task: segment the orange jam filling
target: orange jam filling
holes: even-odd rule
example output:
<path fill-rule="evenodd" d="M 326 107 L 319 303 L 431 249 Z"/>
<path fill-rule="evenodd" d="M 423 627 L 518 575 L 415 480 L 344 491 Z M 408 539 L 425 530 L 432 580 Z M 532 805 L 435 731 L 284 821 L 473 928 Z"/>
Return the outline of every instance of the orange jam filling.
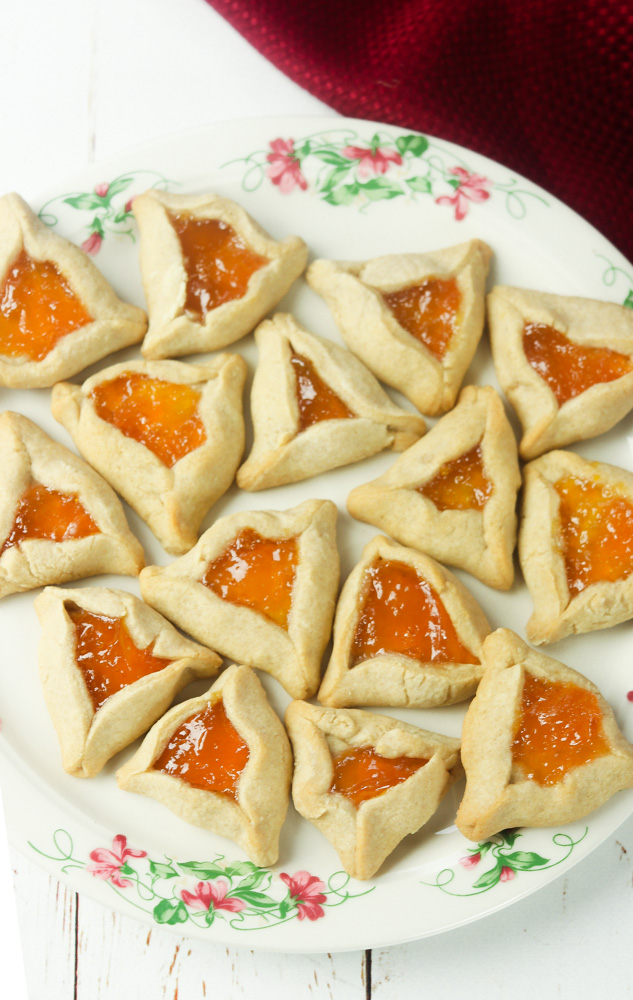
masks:
<path fill-rule="evenodd" d="M 217 596 L 234 604 L 254 609 L 281 627 L 287 630 L 298 558 L 296 537 L 282 540 L 265 538 L 252 529 L 244 528 L 223 554 L 210 563 L 201 582 L 211 589 Z"/>
<path fill-rule="evenodd" d="M 570 593 L 577 594 L 592 583 L 602 581 L 614 582 L 628 576 L 633 570 L 633 503 L 620 495 L 611 487 L 596 480 L 585 480 L 569 476 L 556 481 L 555 488 L 559 497 L 560 538 Z"/>
<path fill-rule="evenodd" d="M 154 761 L 153 769 L 181 778 L 191 786 L 215 792 L 237 800 L 237 788 L 240 777 L 249 759 L 249 748 L 228 718 L 222 700 L 218 700 L 184 721 L 174 733 L 160 756 Z"/>
<path fill-rule="evenodd" d="M 579 395 L 595 384 L 610 382 L 619 378 L 633 370 L 633 363 L 627 356 L 605 348 L 584 347 L 574 343 L 561 333 L 547 324 L 525 324 L 523 332 L 523 347 L 528 362 L 549 386 L 560 405 Z"/>
<path fill-rule="evenodd" d="M 0 354 L 10 357 L 24 356 L 33 361 L 42 361 L 61 339 L 69 333 L 92 322 L 92 318 L 75 295 L 69 283 L 53 262 L 32 260 L 23 249 L 10 267 L 0 292 Z"/>
<path fill-rule="evenodd" d="M 404 655 L 425 663 L 445 664 L 451 662 L 475 664 L 480 662 L 459 640 L 454 625 L 438 595 L 426 580 L 420 577 L 412 567 L 397 561 L 379 560 L 365 570 L 361 602 L 361 611 L 356 627 L 351 653 L 352 666 L 383 653 Z"/>
<path fill-rule="evenodd" d="M 571 769 L 610 753 L 610 748 L 603 733 L 602 714 L 595 694 L 577 686 L 536 677 L 526 672 L 521 704 L 511 747 L 513 762 L 519 765 L 525 777 L 542 785 L 553 785 L 561 781 Z"/>
<path fill-rule="evenodd" d="M 169 219 L 177 234 L 181 245 L 187 277 L 187 286 L 184 310 L 200 320 L 204 319 L 207 313 L 224 303 L 244 296 L 252 274 L 268 263 L 268 259 L 251 251 L 232 227 L 221 220 L 198 218 L 184 214 L 170 214 Z"/>
<path fill-rule="evenodd" d="M 299 411 L 299 432 L 305 431 L 308 427 L 325 420 L 354 418 L 355 415 L 320 377 L 311 361 L 300 355 L 293 353 L 291 359 L 295 374 L 296 382 L 296 394 Z"/>
<path fill-rule="evenodd" d="M 3 545 L 0 555 L 13 546 L 19 546 L 24 539 L 44 539 L 59 542 L 86 537 L 100 533 L 100 529 L 75 495 L 63 493 L 45 486 L 34 481 L 27 489 L 19 500 L 13 526 Z"/>
<path fill-rule="evenodd" d="M 95 712 L 116 692 L 147 675 L 163 669 L 173 661 L 153 655 L 153 643 L 141 650 L 134 644 L 123 617 L 112 617 L 91 613 L 71 602 L 66 605 L 66 610 L 75 628 L 76 643 L 75 660 L 83 674 Z"/>
<path fill-rule="evenodd" d="M 442 361 L 448 349 L 451 340 L 457 328 L 457 316 L 461 301 L 461 294 L 454 277 L 447 280 L 434 278 L 426 281 L 421 284 L 390 293 L 383 293 L 383 298 L 400 326 L 417 339 L 422 342 L 438 361 Z"/>
<path fill-rule="evenodd" d="M 334 776 L 329 792 L 338 792 L 350 800 L 357 808 L 365 801 L 385 793 L 389 789 L 403 782 L 427 763 L 428 759 L 402 756 L 391 758 L 381 756 L 371 747 L 354 747 L 341 752 L 333 758 Z"/>
<path fill-rule="evenodd" d="M 418 491 L 432 501 L 438 510 L 463 510 L 470 509 L 479 510 L 483 509 L 492 492 L 492 485 L 485 475 L 481 446 L 477 446 L 456 459 L 442 465 L 435 477 L 425 484 L 418 487 Z"/>
<path fill-rule="evenodd" d="M 167 382 L 130 370 L 110 381 L 100 383 L 90 392 L 97 414 L 103 420 L 115 426 L 126 436 L 134 439 L 149 449 L 167 466 L 171 468 L 184 456 L 197 448 L 206 441 L 206 433 L 198 412 L 200 392 L 188 385 Z"/>

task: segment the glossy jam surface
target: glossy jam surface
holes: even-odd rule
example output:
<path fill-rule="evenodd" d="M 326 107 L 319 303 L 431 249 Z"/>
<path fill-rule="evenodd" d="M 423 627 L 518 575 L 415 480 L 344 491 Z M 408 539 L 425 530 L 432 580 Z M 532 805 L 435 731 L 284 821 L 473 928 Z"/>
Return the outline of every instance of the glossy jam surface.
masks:
<path fill-rule="evenodd" d="M 222 700 L 218 700 L 183 722 L 175 732 L 159 757 L 154 761 L 153 769 L 179 777 L 194 787 L 215 792 L 237 800 L 237 790 L 239 779 L 249 759 L 249 749 L 227 716 Z"/>
<path fill-rule="evenodd" d="M 437 360 L 442 361 L 457 327 L 457 317 L 461 302 L 461 295 L 455 279 L 429 279 L 421 284 L 390 293 L 383 294 L 383 298 L 399 324 L 409 333 L 424 344 Z"/>
<path fill-rule="evenodd" d="M 12 528 L 2 547 L 2 553 L 13 546 L 17 546 L 25 539 L 44 539 L 59 542 L 86 537 L 100 533 L 99 528 L 81 503 L 76 495 L 64 493 L 48 488 L 34 481 L 22 495 L 18 504 Z"/>
<path fill-rule="evenodd" d="M 362 802 L 382 794 L 392 787 L 399 785 L 427 763 L 428 759 L 402 756 L 394 758 L 389 758 L 378 755 L 372 746 L 349 748 L 333 758 L 334 775 L 330 791 L 340 793 L 350 800 L 358 808 Z"/>
<path fill-rule="evenodd" d="M 75 628 L 76 642 L 76 661 L 83 674 L 95 711 L 99 709 L 109 697 L 143 677 L 166 667 L 172 660 L 153 655 L 153 643 L 144 649 L 139 649 L 134 643 L 123 618 L 94 614 L 72 603 L 66 604 L 66 610 Z"/>
<path fill-rule="evenodd" d="M 241 531 L 223 554 L 209 564 L 202 582 L 221 598 L 234 604 L 249 607 L 259 612 L 281 627 L 287 630 L 298 558 L 297 539 L 274 539 L 264 538 L 252 529 L 246 528 Z"/>
<path fill-rule="evenodd" d="M 207 437 L 204 426 L 198 414 L 200 392 L 188 385 L 174 383 L 152 378 L 140 372 L 124 372 L 113 380 L 97 384 L 90 394 L 99 417 L 118 428 L 125 435 L 138 441 L 148 448 L 168 467 L 173 467 L 178 460 L 204 443 Z"/>
<path fill-rule="evenodd" d="M 296 380 L 296 394 L 299 411 L 299 432 L 303 431 L 314 424 L 327 420 L 353 418 L 355 415 L 320 377 L 314 366 L 307 358 L 295 353 L 290 357 Z"/>
<path fill-rule="evenodd" d="M 185 311 L 201 321 L 209 312 L 225 302 L 244 297 L 251 275 L 270 261 L 266 258 L 252 252 L 229 224 L 216 219 L 200 219 L 183 213 L 169 215 L 170 221 L 180 240 L 187 276 Z"/>
<path fill-rule="evenodd" d="M 0 354 L 10 357 L 26 357 L 33 361 L 42 361 L 61 339 L 69 333 L 91 322 L 92 318 L 75 295 L 67 281 L 52 261 L 34 261 L 23 249 L 10 267 L 0 292 Z"/>
<path fill-rule="evenodd" d="M 564 556 L 569 590 L 573 596 L 592 583 L 600 581 L 614 582 L 628 576 L 633 570 L 633 505 L 630 500 L 618 495 L 613 488 L 598 480 L 587 480 L 569 476 L 556 481 L 555 488 L 559 497 L 560 539 L 561 549 Z"/>
<path fill-rule="evenodd" d="M 619 378 L 633 370 L 633 363 L 629 357 L 605 348 L 584 347 L 574 343 L 557 330 L 545 324 L 526 324 L 523 333 L 523 347 L 528 362 L 550 387 L 560 405 L 584 392 L 594 384 L 610 382 Z"/>
<path fill-rule="evenodd" d="M 451 662 L 476 664 L 480 662 L 459 640 L 453 624 L 440 598 L 427 581 L 421 578 L 412 567 L 397 561 L 379 560 L 365 570 L 361 601 L 361 611 L 357 624 L 351 651 L 351 664 L 355 665 L 369 658 L 384 653 L 399 654 L 427 663 L 441 664 Z"/>
<path fill-rule="evenodd" d="M 603 732 L 602 714 L 595 694 L 577 686 L 538 678 L 526 672 L 521 706 L 511 747 L 513 762 L 519 765 L 525 777 L 542 785 L 553 785 L 561 781 L 570 770 L 609 753 L 610 749 Z"/>
<path fill-rule="evenodd" d="M 485 476 L 481 446 L 477 446 L 456 459 L 444 464 L 434 478 L 422 486 L 418 487 L 418 491 L 432 501 L 438 510 L 464 510 L 469 509 L 482 510 L 492 492 L 492 484 Z"/>

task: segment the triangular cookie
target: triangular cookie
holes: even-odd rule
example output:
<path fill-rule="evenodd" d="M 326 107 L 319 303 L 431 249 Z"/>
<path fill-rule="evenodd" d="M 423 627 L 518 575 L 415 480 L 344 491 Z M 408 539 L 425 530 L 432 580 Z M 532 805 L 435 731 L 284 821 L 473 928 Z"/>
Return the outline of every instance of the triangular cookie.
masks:
<path fill-rule="evenodd" d="M 488 314 L 494 362 L 500 384 L 517 412 L 523 428 L 520 452 L 523 458 L 530 459 L 552 449 L 599 435 L 612 427 L 633 408 L 633 312 L 624 306 L 590 299 L 567 297 L 497 285 L 488 296 Z"/>
<path fill-rule="evenodd" d="M 183 637 L 160 615 L 128 592 L 100 588 L 67 589 L 47 587 L 34 602 L 43 629 L 39 649 L 39 667 L 45 700 L 58 736 L 65 771 L 80 777 L 91 777 L 98 773 L 109 759 L 144 733 L 169 707 L 178 691 L 195 678 L 215 676 L 222 660 L 211 651 Z"/>
<path fill-rule="evenodd" d="M 519 545 L 519 553 L 523 574 L 534 603 L 534 611 L 527 627 L 528 638 L 535 644 L 554 642 L 568 635 L 609 627 L 633 618 L 633 474 L 615 466 L 586 460 L 572 452 L 552 451 L 529 464 L 524 469 L 525 483 Z"/>
<path fill-rule="evenodd" d="M 68 430 L 81 453 L 127 501 L 147 523 L 169 553 L 179 555 L 191 548 L 197 540 L 199 527 L 208 510 L 230 487 L 243 452 L 244 432 L 242 393 L 247 367 L 241 356 L 222 354 L 203 364 L 194 365 L 175 361 L 146 362 L 134 361 L 106 368 L 87 380 L 82 387 L 63 382 L 53 387 L 52 414 Z"/>
<path fill-rule="evenodd" d="M 260 356 L 252 387 L 251 406 L 255 438 L 252 452 L 238 473 L 237 481 L 240 488 L 252 491 L 298 481 L 337 467 L 361 460 L 386 448 L 401 451 L 414 444 L 426 429 L 423 419 L 396 406 L 361 362 L 348 351 L 305 330 L 288 314 L 278 314 L 270 321 L 264 321 L 254 333 Z"/>
<path fill-rule="evenodd" d="M 452 407 L 483 330 L 485 282 L 492 250 L 478 239 L 467 243 L 427 253 L 390 255 L 363 262 L 339 262 L 318 259 L 309 268 L 306 277 L 312 288 L 325 298 L 349 348 L 383 381 L 399 390 L 422 412 L 432 415 L 445 412 Z"/>
<path fill-rule="evenodd" d="M 236 203 L 215 194 L 175 194 L 151 190 L 134 199 L 133 211 L 140 228 L 140 264 L 148 306 L 150 326 L 142 348 L 145 357 L 156 359 L 219 349 L 248 334 L 279 301 L 304 269 L 307 261 L 307 246 L 298 236 L 289 236 L 280 242 L 273 239 Z"/>
<path fill-rule="evenodd" d="M 25 388 L 51 386 L 57 381 L 71 376 L 107 355 L 142 339 L 147 327 L 146 315 L 142 309 L 122 302 L 83 250 L 63 238 L 41 222 L 17 193 L 0 198 L 0 376 L 0 385 Z"/>
<path fill-rule="evenodd" d="M 488 585 L 501 590 L 510 589 L 514 576 L 512 553 L 516 542 L 516 494 L 521 483 L 515 438 L 498 395 L 491 387 L 468 386 L 462 392 L 457 406 L 440 420 L 424 439 L 405 452 L 386 473 L 370 483 L 355 488 L 348 496 L 347 505 L 352 516 L 383 529 L 403 544 L 422 550 L 440 561 L 465 569 Z"/>
<path fill-rule="evenodd" d="M 318 695 L 322 704 L 336 707 L 354 705 L 382 705 L 425 708 L 456 703 L 473 695 L 482 673 L 480 660 L 483 638 L 491 631 L 484 614 L 472 596 L 450 572 L 425 555 L 378 536 L 365 547 L 360 561 L 344 584 L 336 611 L 332 655 Z"/>
<path fill-rule="evenodd" d="M 20 414 L 6 411 L 0 415 L 0 465 L 3 469 L 4 484 L 0 499 L 0 597 L 38 587 L 105 573 L 136 575 L 144 564 L 143 548 L 129 529 L 120 502 L 109 485 L 81 459 L 53 440 L 35 424 Z"/>
<path fill-rule="evenodd" d="M 459 741 L 420 729 L 392 718 L 358 710 L 320 708 L 296 700 L 287 708 L 285 722 L 293 747 L 295 763 L 292 791 L 294 804 L 298 812 L 317 827 L 334 846 L 346 871 L 356 879 L 370 879 L 404 837 L 419 830 L 435 813 L 445 792 L 462 773 L 459 758 Z"/>
<path fill-rule="evenodd" d="M 611 709 L 592 682 L 564 664 L 530 649 L 513 632 L 501 628 L 489 636 L 484 643 L 485 673 L 464 721 L 462 735 L 462 758 L 467 778 L 466 790 L 455 821 L 462 834 L 473 841 L 482 841 L 509 827 L 546 827 L 569 823 L 596 809 L 620 789 L 633 787 L 633 749 L 620 732 Z"/>
<path fill-rule="evenodd" d="M 292 697 L 311 697 L 319 686 L 321 659 L 330 636 L 339 576 L 339 561 L 336 543 L 336 506 L 328 500 L 310 500 L 288 511 L 242 511 L 217 520 L 191 551 L 167 567 L 149 566 L 140 577 L 143 598 L 186 632 L 226 656 L 268 672 L 280 682 Z"/>
<path fill-rule="evenodd" d="M 156 799 L 186 821 L 234 840 L 257 866 L 270 866 L 277 861 L 280 831 L 287 811 L 292 767 L 292 755 L 283 725 L 269 704 L 264 691 L 256 676 L 248 667 L 233 665 L 225 671 L 206 694 L 175 706 L 151 729 L 137 753 L 116 773 L 119 787 Z"/>

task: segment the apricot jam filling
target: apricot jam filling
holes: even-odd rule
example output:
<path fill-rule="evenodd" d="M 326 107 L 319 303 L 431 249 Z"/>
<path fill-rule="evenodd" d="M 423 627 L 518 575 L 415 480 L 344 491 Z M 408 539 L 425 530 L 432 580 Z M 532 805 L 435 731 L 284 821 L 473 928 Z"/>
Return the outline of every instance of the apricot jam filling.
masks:
<path fill-rule="evenodd" d="M 100 529 L 75 495 L 60 492 L 33 481 L 24 493 L 18 503 L 13 526 L 3 545 L 0 555 L 13 546 L 19 546 L 24 539 L 44 539 L 59 542 L 86 537 L 100 533 Z"/>
<path fill-rule="evenodd" d="M 461 293 L 454 278 L 446 279 L 432 278 L 420 284 L 389 293 L 383 293 L 383 298 L 400 326 L 424 345 L 438 361 L 443 361 L 453 336 L 457 328 L 457 317 L 461 302 Z"/>
<path fill-rule="evenodd" d="M 362 802 L 377 797 L 393 787 L 403 782 L 427 763 L 428 759 L 403 756 L 389 758 L 378 755 L 372 746 L 350 748 L 333 757 L 334 777 L 329 791 L 341 793 L 358 808 Z"/>
<path fill-rule="evenodd" d="M 633 502 L 617 494 L 612 487 L 597 480 L 586 480 L 568 476 L 557 481 L 554 486 L 559 497 L 560 543 L 564 558 L 569 589 L 572 594 L 577 594 L 592 583 L 602 581 L 615 582 L 629 575 L 633 570 Z"/>
<path fill-rule="evenodd" d="M 153 764 L 154 770 L 179 777 L 194 787 L 222 794 L 236 801 L 239 779 L 249 759 L 249 749 L 227 716 L 222 699 L 218 700 L 185 720 L 173 734 L 163 751 Z"/>
<path fill-rule="evenodd" d="M 291 362 L 295 373 L 296 385 L 296 395 L 299 412 L 299 432 L 305 431 L 309 427 L 322 421 L 337 419 L 353 419 L 355 415 L 320 377 L 311 361 L 303 356 L 293 353 L 291 357 Z"/>
<path fill-rule="evenodd" d="M 10 266 L 0 292 L 0 354 L 10 357 L 26 357 L 32 361 L 42 361 L 62 338 L 71 332 L 92 322 L 92 318 L 72 290 L 70 285 L 53 262 L 33 260 L 23 249 Z"/>
<path fill-rule="evenodd" d="M 549 386 L 560 405 L 579 395 L 595 384 L 614 381 L 633 370 L 633 363 L 629 357 L 606 348 L 586 347 L 574 343 L 557 330 L 545 324 L 530 323 L 525 325 L 523 332 L 523 347 L 528 362 Z"/>
<path fill-rule="evenodd" d="M 513 762 L 520 767 L 525 778 L 543 785 L 553 785 L 561 781 L 570 770 L 610 753 L 610 748 L 603 733 L 602 714 L 595 694 L 577 686 L 536 677 L 526 672 L 522 698 L 511 747 Z"/>
<path fill-rule="evenodd" d="M 268 259 L 250 250 L 233 227 L 221 220 L 199 218 L 183 213 L 169 214 L 169 219 L 179 238 L 184 260 L 187 277 L 187 286 L 184 310 L 199 320 L 203 320 L 209 312 L 224 303 L 244 296 L 251 276 L 262 267 L 269 263 Z"/>
<path fill-rule="evenodd" d="M 163 669 L 173 661 L 153 654 L 153 643 L 141 650 L 134 644 L 123 617 L 111 617 L 90 612 L 69 601 L 65 608 L 75 628 L 76 645 L 75 654 L 76 662 L 83 674 L 95 712 L 115 693 L 145 676 Z"/>
<path fill-rule="evenodd" d="M 425 663 L 446 664 L 451 662 L 474 664 L 481 662 L 459 641 L 454 625 L 437 593 L 412 567 L 398 561 L 378 560 L 365 570 L 361 596 L 361 609 L 350 654 L 352 666 L 383 653 L 404 655 Z"/>
<path fill-rule="evenodd" d="M 206 433 L 198 412 L 201 393 L 190 386 L 156 379 L 138 372 L 127 371 L 110 381 L 100 383 L 93 388 L 89 394 L 100 418 L 116 427 L 126 436 L 138 441 L 150 450 L 169 468 L 186 455 L 197 448 L 206 441 Z"/>
<path fill-rule="evenodd" d="M 298 553 L 297 538 L 273 539 L 265 538 L 251 528 L 244 528 L 240 532 L 224 553 L 210 563 L 201 582 L 221 598 L 234 604 L 254 609 L 282 628 L 287 629 L 292 600 L 292 593 L 297 569 Z"/>
<path fill-rule="evenodd" d="M 479 510 L 483 509 L 492 492 L 492 485 L 485 475 L 481 445 L 476 446 L 459 457 L 442 465 L 438 473 L 427 483 L 417 488 L 420 493 L 430 499 L 438 510 L 463 510 L 470 509 Z"/>

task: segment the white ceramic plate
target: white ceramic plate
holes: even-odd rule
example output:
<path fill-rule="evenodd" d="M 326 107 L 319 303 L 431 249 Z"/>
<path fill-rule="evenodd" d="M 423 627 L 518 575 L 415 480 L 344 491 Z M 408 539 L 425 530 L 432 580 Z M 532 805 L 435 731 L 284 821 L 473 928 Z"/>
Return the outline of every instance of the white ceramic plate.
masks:
<path fill-rule="evenodd" d="M 81 892 L 123 911 L 207 940 L 281 951 L 316 952 L 354 950 L 420 938 L 475 920 L 544 886 L 594 849 L 633 811 L 633 792 L 621 793 L 585 820 L 565 828 L 506 833 L 483 845 L 468 844 L 452 825 L 462 787 L 455 788 L 427 827 L 401 844 L 372 883 L 349 881 L 328 841 L 291 809 L 282 834 L 280 862 L 270 873 L 251 866 L 232 842 L 187 825 L 153 801 L 118 790 L 113 773 L 130 751 L 123 751 L 98 777 L 85 782 L 63 773 L 56 738 L 41 695 L 35 658 L 39 631 L 31 593 L 5 598 L 0 607 L 4 663 L 0 678 L 0 767 L 8 826 L 13 844 Z M 86 247 L 122 297 L 142 305 L 136 228 L 129 213 L 129 199 L 152 185 L 180 192 L 212 190 L 238 200 L 275 237 L 298 232 L 316 256 L 355 260 L 396 251 L 424 251 L 480 236 L 496 252 L 491 281 L 633 304 L 633 271 L 620 254 L 589 225 L 546 193 L 496 163 L 452 145 L 390 127 L 346 119 L 286 118 L 223 124 L 160 140 L 89 168 L 41 198 L 34 207 L 65 236 Z M 353 521 L 345 511 L 345 496 L 354 485 L 375 478 L 395 460 L 390 453 L 299 484 L 251 495 L 234 489 L 217 504 L 205 524 L 230 511 L 252 508 L 286 509 L 311 496 L 338 502 L 343 579 L 349 573 L 374 529 Z M 629 703 L 631 623 L 558 643 L 551 652 L 599 684 L 627 737 L 633 738 L 633 704 Z M 521 581 L 507 595 L 496 592 L 461 573 L 495 627 L 507 626 L 522 635 L 532 606 Z M 279 307 L 292 312 L 310 329 L 339 340 L 326 306 L 300 280 Z M 631 468 L 632 415 L 610 433 L 575 447 L 579 454 Z M 28 415 L 70 448 L 69 435 L 49 416 L 49 391 L 2 391 L 2 405 Z M 451 736 L 459 735 L 465 707 L 426 711 L 386 710 L 390 714 Z M 483 342 L 465 381 L 496 384 L 488 346 Z M 131 525 L 145 545 L 148 561 L 165 564 L 169 559 L 137 516 L 128 510 Z M 209 910 L 184 905 L 182 889 L 194 892 L 199 881 L 209 882 L 218 905 Z M 273 680 L 263 677 L 276 709 L 283 713 L 288 698 Z M 235 345 L 254 369 L 257 354 L 251 336 Z M 137 582 L 126 577 L 94 580 L 138 592 Z M 109 358 L 92 370 L 139 354 L 131 350 Z M 232 897 L 245 905 L 237 912 L 221 904 Z"/>

